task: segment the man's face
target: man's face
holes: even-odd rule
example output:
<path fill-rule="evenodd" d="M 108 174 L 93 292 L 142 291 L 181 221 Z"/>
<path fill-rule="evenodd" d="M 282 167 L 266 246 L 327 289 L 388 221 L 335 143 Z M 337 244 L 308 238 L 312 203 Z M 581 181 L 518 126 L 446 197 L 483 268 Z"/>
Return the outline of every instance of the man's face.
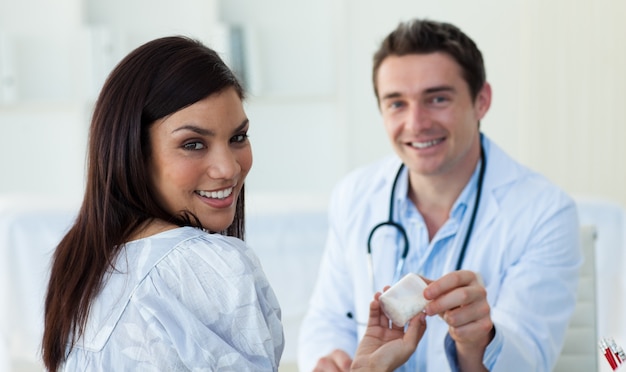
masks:
<path fill-rule="evenodd" d="M 478 123 L 486 113 L 490 105 L 491 93 L 490 86 L 486 83 L 473 101 L 467 82 L 463 79 L 462 70 L 455 60 L 445 53 L 436 52 L 428 54 L 413 54 L 401 56 L 389 56 L 381 64 L 376 77 L 379 104 L 386 130 L 395 151 L 413 173 L 428 176 L 446 175 L 461 171 L 464 175 L 473 170 L 480 153 L 480 147 Z"/>

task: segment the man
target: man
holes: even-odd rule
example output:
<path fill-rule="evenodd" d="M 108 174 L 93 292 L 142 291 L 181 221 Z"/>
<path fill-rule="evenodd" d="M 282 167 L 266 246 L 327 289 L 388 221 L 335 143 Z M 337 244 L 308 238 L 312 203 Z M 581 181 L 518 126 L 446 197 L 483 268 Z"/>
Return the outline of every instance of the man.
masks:
<path fill-rule="evenodd" d="M 374 57 L 373 76 L 374 89 L 386 131 L 397 155 L 352 172 L 336 188 L 331 199 L 327 243 L 315 289 L 300 333 L 299 348 L 299 370 L 344 371 L 349 367 L 359 339 L 363 336 L 371 295 L 410 272 L 420 274 L 429 284 L 422 294 L 430 302 L 424 310 L 427 316 L 427 329 L 414 354 L 400 369 L 414 371 L 460 370 L 465 371 L 550 371 L 555 364 L 563 343 L 565 331 L 574 308 L 581 256 L 576 208 L 572 199 L 542 176 L 517 163 L 480 132 L 479 123 L 490 107 L 492 93 L 486 77 L 482 55 L 472 40 L 454 25 L 424 20 L 414 20 L 399 25 L 383 42 Z"/>

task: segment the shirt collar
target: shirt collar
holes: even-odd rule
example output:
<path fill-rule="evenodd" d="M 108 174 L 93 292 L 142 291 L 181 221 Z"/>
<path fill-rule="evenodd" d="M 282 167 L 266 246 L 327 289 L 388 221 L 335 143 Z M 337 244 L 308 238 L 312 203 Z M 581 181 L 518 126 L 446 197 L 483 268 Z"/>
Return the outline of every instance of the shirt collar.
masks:
<path fill-rule="evenodd" d="M 470 179 L 454 203 L 451 210 L 450 218 L 461 222 L 465 212 L 470 204 L 473 206 L 474 202 L 474 198 L 473 197 L 477 191 L 478 186 L 477 184 L 481 166 L 482 166 L 483 160 L 479 159 Z M 412 210 L 420 214 L 408 197 L 408 168 L 405 166 L 398 178 L 398 180 L 395 191 L 394 210 L 399 212 L 394 213 L 393 219 L 398 219 L 398 213 L 406 216 Z"/>

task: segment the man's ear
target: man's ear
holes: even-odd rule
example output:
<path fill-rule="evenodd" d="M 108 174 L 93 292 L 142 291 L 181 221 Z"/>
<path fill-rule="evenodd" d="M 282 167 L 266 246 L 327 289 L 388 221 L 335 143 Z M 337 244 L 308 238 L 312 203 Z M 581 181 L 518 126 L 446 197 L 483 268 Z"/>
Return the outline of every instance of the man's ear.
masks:
<path fill-rule="evenodd" d="M 480 121 L 486 114 L 489 109 L 491 104 L 492 94 L 491 85 L 486 81 L 483 86 L 477 95 L 474 103 L 477 115 L 477 119 Z"/>

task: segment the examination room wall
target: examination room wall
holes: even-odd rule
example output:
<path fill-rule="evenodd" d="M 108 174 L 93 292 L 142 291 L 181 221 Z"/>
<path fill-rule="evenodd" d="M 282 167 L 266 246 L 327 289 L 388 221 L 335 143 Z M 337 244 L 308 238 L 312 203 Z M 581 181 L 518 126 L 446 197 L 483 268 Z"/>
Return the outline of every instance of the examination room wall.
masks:
<path fill-rule="evenodd" d="M 626 22 L 626 3 L 620 0 L 475 0 L 382 0 L 183 0 L 175 2 L 160 0 L 0 0 L 0 198 L 15 195 L 76 202 L 82 193 L 87 129 L 94 101 L 107 73 L 129 50 L 154 37 L 170 34 L 188 34 L 216 48 L 244 77 L 249 93 L 245 108 L 251 122 L 250 136 L 254 153 L 254 165 L 247 182 L 247 202 L 255 217 L 324 212 L 330 191 L 337 180 L 352 169 L 391 152 L 382 126 L 371 84 L 371 57 L 379 41 L 400 21 L 420 16 L 456 23 L 474 39 L 483 52 L 493 92 L 492 108 L 480 125 L 483 131 L 521 162 L 542 173 L 573 195 L 626 206 L 626 68 Z M 287 330 L 286 359 L 293 360 L 295 353 L 295 330 Z M 278 292 L 282 304 L 292 293 Z M 616 265 L 623 266 L 624 255 L 619 251 Z M 624 303 L 624 293 L 617 293 L 615 303 Z M 626 336 L 626 322 L 621 322 L 619 334 Z M 274 266 L 269 265 L 268 274 L 272 280 Z M 233 49 L 234 42 L 241 42 L 242 49 Z M 293 293 L 293 300 L 304 301 Z"/>
<path fill-rule="evenodd" d="M 626 112 L 625 97 L 626 27 L 621 21 L 626 5 L 618 0 L 582 1 L 473 1 L 451 0 L 435 2 L 419 1 L 328 0 L 310 1 L 267 0 L 262 2 L 247 0 L 211 1 L 189 0 L 172 5 L 167 2 L 144 2 L 154 12 L 152 17 L 132 17 L 133 10 L 140 11 L 142 2 L 69 0 L 0 0 L 0 125 L 3 131 L 0 150 L 0 192 L 27 192 L 73 196 L 82 191 L 83 159 L 87 126 L 93 101 L 106 75 L 123 54 L 150 37 L 181 32 L 200 38 L 228 54 L 228 31 L 237 26 L 243 31 L 245 66 L 250 93 L 247 107 L 252 123 L 251 134 L 255 152 L 255 166 L 249 180 L 250 192 L 317 195 L 323 202 L 335 181 L 349 170 L 389 152 L 372 91 L 370 74 L 372 53 L 377 43 L 399 21 L 415 15 L 455 22 L 476 39 L 485 56 L 489 80 L 494 88 L 493 104 L 481 128 L 520 161 L 541 172 L 573 194 L 593 195 L 626 204 L 625 125 Z"/>

